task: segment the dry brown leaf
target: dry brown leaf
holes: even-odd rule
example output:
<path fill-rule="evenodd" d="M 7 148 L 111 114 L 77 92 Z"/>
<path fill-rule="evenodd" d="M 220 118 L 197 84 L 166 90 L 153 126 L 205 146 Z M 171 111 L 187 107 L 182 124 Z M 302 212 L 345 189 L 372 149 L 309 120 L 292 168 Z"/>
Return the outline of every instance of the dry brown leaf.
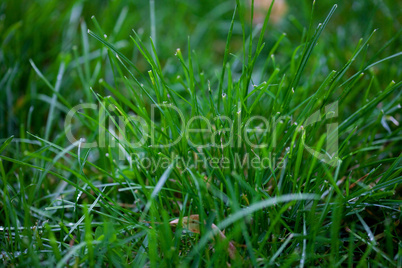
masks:
<path fill-rule="evenodd" d="M 272 0 L 254 0 L 254 9 L 253 22 L 255 25 L 263 22 L 272 2 Z M 270 18 L 270 22 L 277 23 L 281 20 L 286 13 L 288 8 L 287 4 L 286 4 L 285 0 L 275 0 L 275 2 L 272 9 Z M 251 7 L 252 0 L 249 0 L 249 4 Z"/>
<path fill-rule="evenodd" d="M 367 174 L 360 178 L 355 182 L 350 185 L 349 188 L 350 189 L 354 188 L 357 184 L 359 182 L 360 182 L 366 178 L 370 173 Z"/>
<path fill-rule="evenodd" d="M 182 220 L 182 226 L 190 231 L 194 233 L 200 233 L 199 219 L 199 215 L 197 214 L 193 214 L 195 215 L 191 215 L 188 217 L 183 217 Z M 236 248 L 232 241 L 228 241 L 228 251 L 230 258 L 234 259 L 236 255 Z M 211 226 L 212 229 L 217 230 L 220 238 L 225 240 L 227 239 L 225 235 L 216 225 L 212 223 Z M 177 226 L 179 222 L 179 219 L 175 219 L 170 222 L 171 227 L 172 226 Z"/>
<path fill-rule="evenodd" d="M 191 215 L 188 217 L 183 217 L 182 220 L 182 224 L 185 228 L 194 233 L 200 233 L 199 220 L 199 215 L 197 214 L 195 215 Z M 172 220 L 170 223 L 171 226 L 177 226 L 179 222 L 179 219 L 174 219 L 176 220 Z"/>

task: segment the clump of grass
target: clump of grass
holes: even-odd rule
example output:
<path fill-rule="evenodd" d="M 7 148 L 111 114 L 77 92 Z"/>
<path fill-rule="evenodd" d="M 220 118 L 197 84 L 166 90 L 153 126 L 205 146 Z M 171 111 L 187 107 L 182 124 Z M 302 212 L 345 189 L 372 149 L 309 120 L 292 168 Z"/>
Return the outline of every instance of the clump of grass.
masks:
<path fill-rule="evenodd" d="M 32 69 L 52 93 L 41 97 L 50 103 L 45 125 L 40 135 L 26 131 L 34 115 L 31 110 L 27 126 L 21 126 L 19 137 L 6 137 L 0 146 L 1 204 L 1 230 L 2 260 L 6 265 L 53 266 L 79 265 L 102 266 L 107 264 L 115 266 L 211 266 L 314 266 L 397 266 L 402 264 L 401 239 L 398 227 L 400 219 L 401 148 L 400 107 L 402 82 L 396 80 L 401 72 L 391 64 L 402 52 L 394 52 L 383 58 L 377 56 L 398 40 L 400 31 L 372 59 L 365 59 L 375 31 L 357 43 L 354 51 L 344 65 L 331 72 L 323 62 L 330 58 L 332 43 L 322 38 L 338 6 L 333 6 L 321 23 L 316 24 L 313 3 L 309 28 L 303 28 L 301 44 L 281 53 L 289 40 L 284 33 L 269 45 L 265 44 L 271 8 L 260 28 L 250 29 L 253 18 L 245 15 L 247 7 L 238 0 L 232 14 L 221 64 L 212 68 L 192 48 L 190 36 L 187 46 L 176 50 L 173 58 L 167 61 L 158 56 L 162 37 L 147 38 L 134 30 L 129 39 L 137 54 L 134 59 L 121 51 L 124 42 L 117 42 L 116 37 L 127 15 L 124 9 L 109 35 L 93 15 L 90 31 L 84 22 L 80 23 L 82 52 L 75 46 L 71 58 L 65 55 L 58 60 L 57 79 L 51 79 L 31 60 Z M 74 74 L 74 84 L 80 84 L 80 101 L 60 93 L 67 80 L 66 72 Z M 376 69 L 388 67 L 396 79 L 387 81 L 376 75 Z M 240 51 L 232 51 L 232 42 L 240 42 Z M 147 73 L 139 69 L 138 62 L 146 63 Z M 10 72 L 0 83 L 7 83 L 12 76 Z M 97 52 L 89 51 L 93 41 Z M 293 17 L 293 24 L 301 24 Z M 204 132 L 190 132 L 197 128 Z M 73 142 L 68 134 L 77 138 Z"/>

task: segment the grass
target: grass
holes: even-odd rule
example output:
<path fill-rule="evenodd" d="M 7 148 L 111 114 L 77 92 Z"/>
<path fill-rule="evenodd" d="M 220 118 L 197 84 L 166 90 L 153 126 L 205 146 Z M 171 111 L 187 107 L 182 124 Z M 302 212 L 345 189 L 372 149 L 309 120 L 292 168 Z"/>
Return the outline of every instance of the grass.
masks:
<path fill-rule="evenodd" d="M 351 3 L 288 1 L 288 12 L 277 25 L 270 22 L 270 9 L 263 24 L 253 25 L 251 9 L 241 1 L 194 3 L 170 0 L 163 4 L 154 1 L 100 2 L 71 1 L 62 5 L 55 1 L 40 2 L 6 1 L 1 5 L 0 128 L 0 229 L 1 259 L 5 266 L 221 266 L 360 266 L 400 267 L 402 263 L 400 223 L 401 217 L 401 85 L 401 53 L 400 8 L 392 1 L 355 1 Z"/>

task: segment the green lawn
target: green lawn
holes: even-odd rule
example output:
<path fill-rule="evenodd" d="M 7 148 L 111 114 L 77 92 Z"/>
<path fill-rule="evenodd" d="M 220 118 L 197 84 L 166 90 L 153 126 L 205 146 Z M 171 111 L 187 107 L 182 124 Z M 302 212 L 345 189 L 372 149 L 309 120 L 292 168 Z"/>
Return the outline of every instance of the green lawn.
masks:
<path fill-rule="evenodd" d="M 402 267 L 401 207 L 402 153 L 402 2 L 389 0 L 319 1 L 276 0 L 273 10 L 256 5 L 254 14 L 249 1 L 175 0 L 125 1 L 44 1 L 5 0 L 0 3 L 0 260 L 4 266 L 52 267 L 127 266 L 175 267 L 179 266 L 248 267 L 297 266 Z"/>

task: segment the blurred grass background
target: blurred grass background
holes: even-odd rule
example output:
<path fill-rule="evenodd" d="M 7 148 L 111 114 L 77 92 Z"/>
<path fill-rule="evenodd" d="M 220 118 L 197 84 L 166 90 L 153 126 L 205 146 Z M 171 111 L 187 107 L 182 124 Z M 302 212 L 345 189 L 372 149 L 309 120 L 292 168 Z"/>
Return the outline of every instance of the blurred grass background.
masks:
<path fill-rule="evenodd" d="M 121 51 L 134 61 L 139 70 L 146 72 L 148 67 L 144 59 L 137 54 L 129 40 L 133 28 L 145 37 L 150 36 L 150 9 L 148 1 L 41 1 L 5 0 L 0 3 L 0 74 L 1 80 L 0 101 L 0 138 L 19 134 L 21 124 L 33 133 L 43 134 L 49 104 L 43 100 L 43 95 L 50 95 L 49 89 L 35 74 L 28 61 L 32 59 L 41 72 L 54 84 L 61 61 L 74 61 L 73 47 L 77 47 L 78 54 L 99 50 L 99 43 L 86 35 L 86 28 L 96 30 L 90 16 L 95 16 L 107 35 L 113 34 L 113 43 L 120 41 Z M 332 1 L 317 1 L 314 16 L 314 23 L 322 21 L 333 4 L 338 4 L 338 9 L 320 40 L 309 64 L 314 67 L 316 61 L 320 61 L 321 68 L 314 70 L 314 77 L 323 78 L 330 70 L 341 68 L 352 54 L 360 38 L 369 36 L 374 29 L 378 29 L 371 42 L 364 57 L 357 59 L 363 64 L 376 54 L 377 59 L 393 54 L 401 48 L 401 20 L 402 2 L 389 0 L 385 1 L 376 0 Z M 155 0 L 156 32 L 158 53 L 163 65 L 169 70 L 169 63 L 178 47 L 185 51 L 187 46 L 187 38 L 190 37 L 192 47 L 197 53 L 201 68 L 215 72 L 221 65 L 228 30 L 235 1 L 205 1 Z M 301 41 L 304 28 L 308 27 L 312 1 L 286 0 L 287 11 L 276 24 L 271 24 L 266 37 L 267 47 L 271 47 L 283 32 L 287 34 L 276 54 L 276 62 L 285 63 L 290 60 L 291 53 Z M 82 87 L 76 71 L 70 67 L 66 71 L 61 94 L 72 103 L 77 103 L 84 98 Z M 391 80 L 401 78 L 401 64 L 394 60 L 385 68 L 375 68 L 378 87 L 385 87 Z M 241 49 L 241 26 L 236 22 L 230 50 L 235 52 Z M 89 48 L 83 48 L 82 38 L 88 38 Z M 27 124 L 30 109 L 34 109 L 31 123 Z M 398 39 L 384 49 L 380 50 L 392 38 Z M 360 65 L 356 64 L 349 71 L 352 75 Z M 118 17 L 125 14 L 124 21 L 118 22 Z M 97 63 L 93 61 L 93 66 L 89 66 L 91 71 Z M 262 53 L 267 54 L 269 50 L 265 49 Z M 100 68 L 111 68 L 107 65 Z"/>

